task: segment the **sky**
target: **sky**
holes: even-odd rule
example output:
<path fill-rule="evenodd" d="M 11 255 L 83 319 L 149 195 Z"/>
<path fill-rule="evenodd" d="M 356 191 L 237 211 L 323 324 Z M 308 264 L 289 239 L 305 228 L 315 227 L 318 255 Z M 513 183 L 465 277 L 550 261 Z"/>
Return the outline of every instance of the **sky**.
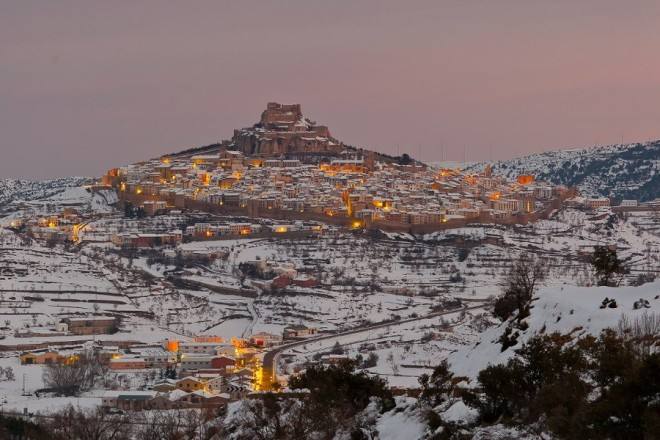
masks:
<path fill-rule="evenodd" d="M 496 0 L 262 1 L 72 0 L 44 1 L 0 1 L 0 178 L 48 178 L 71 175 L 99 176 L 105 169 L 232 137 L 233 129 L 253 125 L 268 102 L 300 103 L 306 116 L 329 127 L 333 136 L 346 143 L 389 153 L 408 153 L 423 160 L 479 160 L 502 159 L 545 150 L 660 139 L 660 2 L 607 0 Z"/>

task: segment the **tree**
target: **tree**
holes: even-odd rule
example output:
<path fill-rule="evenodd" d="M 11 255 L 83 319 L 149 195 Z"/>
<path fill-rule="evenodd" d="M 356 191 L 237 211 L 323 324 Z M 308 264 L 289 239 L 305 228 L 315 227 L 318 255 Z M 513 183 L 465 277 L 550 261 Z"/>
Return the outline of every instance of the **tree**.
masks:
<path fill-rule="evenodd" d="M 344 350 L 340 344 L 339 341 L 336 341 L 331 351 L 332 354 L 339 355 L 344 354 Z"/>
<path fill-rule="evenodd" d="M 540 261 L 526 254 L 522 254 L 511 268 L 504 280 L 503 287 L 503 293 L 495 300 L 493 314 L 504 322 L 516 312 L 519 320 L 522 319 L 528 315 L 528 308 L 538 283 L 544 279 L 545 275 L 544 267 Z"/>
<path fill-rule="evenodd" d="M 363 372 L 356 372 L 354 362 L 347 360 L 338 364 L 327 367 L 323 366 L 311 366 L 300 375 L 290 379 L 289 384 L 290 389 L 306 389 L 310 391 L 308 396 L 305 400 L 304 407 L 311 429 L 323 434 L 319 438 L 333 438 L 338 429 L 350 427 L 356 415 L 367 407 L 372 399 L 376 400 L 381 411 L 385 411 L 394 407 L 394 402 L 392 394 L 385 380 L 379 377 L 372 377 Z"/>
<path fill-rule="evenodd" d="M 267 393 L 260 399 L 247 399 L 241 404 L 241 408 L 237 415 L 225 429 L 223 438 L 229 437 L 229 433 L 233 433 L 232 438 L 239 440 L 261 440 L 308 439 L 314 431 L 308 417 L 303 401 L 292 399 L 280 399 L 275 394 Z"/>
<path fill-rule="evenodd" d="M 454 376 L 450 369 L 447 361 L 443 360 L 434 370 L 430 377 L 428 374 L 422 374 L 418 380 L 421 386 L 420 399 L 431 407 L 435 407 L 447 400 L 450 396 L 454 388 L 453 380 Z"/>
<path fill-rule="evenodd" d="M 598 285 L 603 286 L 607 286 L 618 285 L 619 281 L 614 282 L 615 275 L 621 275 L 627 272 L 622 261 L 618 258 L 616 250 L 612 249 L 607 246 L 596 246 L 593 254 L 591 258 L 591 263 L 595 270 L 598 281 Z"/>
<path fill-rule="evenodd" d="M 128 440 L 130 438 L 130 425 L 128 416 L 121 416 L 111 415 L 105 412 L 101 407 L 91 410 L 85 410 L 77 409 L 72 406 L 68 406 L 67 408 L 52 415 L 50 421 L 46 423 L 46 427 L 53 439 L 90 440 Z"/>
<path fill-rule="evenodd" d="M 611 330 L 604 330 L 598 338 L 588 336 L 575 340 L 564 334 L 539 335 L 532 338 L 505 365 L 491 365 L 478 374 L 479 388 L 464 402 L 479 409 L 481 421 L 487 423 L 497 422 L 534 426 L 542 431 L 551 431 L 558 439 L 656 439 L 660 423 L 660 403 L 657 398 L 660 393 L 660 353 L 637 349 L 637 341 L 626 335 L 622 336 Z M 657 343 L 660 339 L 655 333 L 654 339 Z"/>
<path fill-rule="evenodd" d="M 0 438 L 5 439 L 13 439 L 46 440 L 53 440 L 52 435 L 43 427 L 31 422 L 15 417 L 8 417 L 0 415 Z"/>
<path fill-rule="evenodd" d="M 397 158 L 400 165 L 408 165 L 413 162 L 412 158 L 407 153 L 403 153 L 402 155 Z"/>
<path fill-rule="evenodd" d="M 84 352 L 59 361 L 48 363 L 43 372 L 43 378 L 44 384 L 58 394 L 69 396 L 77 395 L 81 392 L 91 389 L 97 380 L 103 377 L 107 372 L 107 367 L 98 356 L 90 352 Z"/>
<path fill-rule="evenodd" d="M 371 368 L 377 366 L 379 357 L 378 356 L 375 352 L 370 352 L 366 359 L 364 361 L 362 365 L 362 368 Z"/>

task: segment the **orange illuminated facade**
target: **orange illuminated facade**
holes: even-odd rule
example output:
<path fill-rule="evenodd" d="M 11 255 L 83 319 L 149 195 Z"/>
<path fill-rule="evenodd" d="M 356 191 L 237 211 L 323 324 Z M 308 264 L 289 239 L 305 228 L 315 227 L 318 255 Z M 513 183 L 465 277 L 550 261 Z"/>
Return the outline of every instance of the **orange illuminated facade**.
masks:
<path fill-rule="evenodd" d="M 203 343 L 207 342 L 216 343 L 224 343 L 224 338 L 219 336 L 198 336 L 194 338 L 194 342 Z"/>
<path fill-rule="evenodd" d="M 177 340 L 167 340 L 166 345 L 166 350 L 170 352 L 178 352 L 179 350 L 179 341 Z"/>

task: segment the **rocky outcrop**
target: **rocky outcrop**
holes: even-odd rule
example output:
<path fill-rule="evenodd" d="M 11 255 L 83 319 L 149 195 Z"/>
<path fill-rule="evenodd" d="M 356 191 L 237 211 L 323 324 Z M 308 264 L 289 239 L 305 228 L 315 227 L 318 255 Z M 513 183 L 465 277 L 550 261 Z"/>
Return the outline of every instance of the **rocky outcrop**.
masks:
<path fill-rule="evenodd" d="M 327 126 L 319 125 L 303 116 L 300 104 L 290 104 L 268 103 L 267 108 L 263 111 L 259 122 L 251 127 L 235 130 L 231 142 L 231 147 L 251 156 L 256 155 L 266 157 L 285 157 L 326 154 L 335 155 L 342 151 L 343 145 L 331 136 Z"/>

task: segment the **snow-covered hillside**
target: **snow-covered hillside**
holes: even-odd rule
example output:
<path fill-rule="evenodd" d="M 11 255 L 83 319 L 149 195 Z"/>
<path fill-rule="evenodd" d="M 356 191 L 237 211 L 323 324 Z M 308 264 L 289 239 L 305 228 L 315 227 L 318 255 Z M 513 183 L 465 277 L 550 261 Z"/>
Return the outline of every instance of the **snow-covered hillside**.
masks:
<path fill-rule="evenodd" d="M 555 332 L 580 337 L 588 334 L 596 336 L 605 328 L 617 328 L 623 317 L 632 323 L 644 314 L 660 313 L 660 280 L 637 287 L 580 287 L 568 285 L 561 287 L 541 288 L 533 301 L 530 316 L 525 320 L 529 325 L 527 329 L 521 330 L 518 339 L 518 344 L 503 351 L 499 339 L 507 326 L 507 322 L 487 330 L 480 335 L 479 342 L 472 347 L 461 349 L 450 355 L 448 360 L 452 368 L 458 375 L 475 378 L 479 372 L 490 364 L 504 363 L 515 354 L 515 350 L 536 334 L 543 333 L 550 334 Z M 603 305 L 605 298 L 615 301 L 608 301 Z"/>
<path fill-rule="evenodd" d="M 618 199 L 637 199 L 644 202 L 660 197 L 660 140 L 646 143 L 642 143 L 602 146 L 590 148 L 553 151 L 492 163 L 494 172 L 512 178 L 522 174 L 532 174 L 539 180 L 576 187 L 586 196 L 606 196 Z M 487 163 L 480 163 L 467 167 L 472 170 L 481 170 Z"/>
<path fill-rule="evenodd" d="M 77 187 L 87 184 L 93 183 L 93 179 L 85 177 L 66 177 L 51 180 L 37 181 L 10 179 L 0 179 L 0 207 L 1 207 L 13 201 L 22 200 L 28 201 L 50 197 L 62 192 L 68 188 Z"/>

